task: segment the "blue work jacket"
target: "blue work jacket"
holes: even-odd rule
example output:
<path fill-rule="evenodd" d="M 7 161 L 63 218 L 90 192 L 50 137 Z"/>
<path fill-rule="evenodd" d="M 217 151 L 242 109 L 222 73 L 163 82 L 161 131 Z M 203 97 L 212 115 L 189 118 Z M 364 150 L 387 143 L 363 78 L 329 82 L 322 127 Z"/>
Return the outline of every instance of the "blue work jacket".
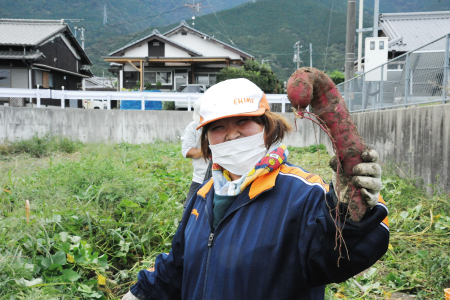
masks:
<path fill-rule="evenodd" d="M 141 299 L 226 300 L 245 300 L 324 299 L 325 284 L 336 282 L 342 282 L 371 266 L 386 252 L 389 242 L 388 211 L 381 197 L 379 203 L 368 212 L 361 222 L 354 223 L 342 216 L 336 225 L 335 207 L 336 198 L 333 189 L 318 176 L 307 172 L 300 168 L 286 163 L 279 168 L 254 180 L 234 201 L 214 231 L 213 226 L 213 179 L 206 182 L 189 202 L 180 225 L 174 237 L 170 253 L 158 256 L 155 262 L 155 272 L 144 270 L 139 273 L 137 282 L 131 289 L 132 294 Z M 335 226 L 341 227 L 345 245 L 340 246 Z"/>

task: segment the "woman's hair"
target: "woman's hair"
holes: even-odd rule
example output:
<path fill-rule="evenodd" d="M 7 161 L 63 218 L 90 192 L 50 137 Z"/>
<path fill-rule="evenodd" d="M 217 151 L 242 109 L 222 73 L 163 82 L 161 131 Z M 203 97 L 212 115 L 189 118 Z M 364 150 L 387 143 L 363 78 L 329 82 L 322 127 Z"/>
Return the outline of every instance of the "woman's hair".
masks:
<path fill-rule="evenodd" d="M 281 141 L 285 136 L 288 133 L 292 130 L 292 126 L 288 124 L 285 118 L 269 111 L 266 111 L 263 115 L 259 116 L 254 116 L 250 118 L 258 124 L 263 125 L 264 129 L 264 139 L 266 148 L 268 149 L 274 144 Z M 206 159 L 211 157 L 211 152 L 209 146 L 208 136 L 208 132 L 214 122 L 212 122 L 205 125 L 202 132 L 201 137 L 201 152 L 206 161 Z"/>

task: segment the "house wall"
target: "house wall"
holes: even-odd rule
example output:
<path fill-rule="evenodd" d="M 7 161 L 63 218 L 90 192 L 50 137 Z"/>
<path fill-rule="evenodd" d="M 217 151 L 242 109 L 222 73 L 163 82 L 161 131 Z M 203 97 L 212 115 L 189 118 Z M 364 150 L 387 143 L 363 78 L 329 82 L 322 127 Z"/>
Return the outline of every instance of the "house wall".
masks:
<path fill-rule="evenodd" d="M 239 59 L 240 55 L 233 52 L 224 48 L 223 46 L 210 41 L 211 40 L 206 40 L 194 34 L 189 33 L 183 37 L 180 32 L 169 37 L 169 39 L 177 43 L 184 45 L 189 48 L 196 51 L 202 53 L 206 57 L 213 57 L 211 56 L 217 57 L 224 56 L 229 57 L 233 59 Z"/>
<path fill-rule="evenodd" d="M 124 66 L 124 71 L 129 72 L 137 72 L 136 68 L 135 68 L 128 63 L 127 62 Z"/>
<path fill-rule="evenodd" d="M 165 47 L 165 57 L 190 57 L 192 56 L 188 53 L 182 50 L 172 46 L 168 44 L 166 44 Z"/>
<path fill-rule="evenodd" d="M 61 38 L 57 37 L 51 42 L 49 42 L 37 48 L 45 55 L 45 58 L 41 58 L 35 61 L 35 63 L 43 64 L 57 68 L 77 73 L 78 72 L 77 65 L 77 58 L 73 55 L 72 51 L 68 48 L 66 44 Z"/>
<path fill-rule="evenodd" d="M 112 110 L 54 109 L 45 108 L 41 109 L 6 107 L 0 106 L 0 143 L 8 140 L 12 141 L 31 138 L 35 133 L 42 135 L 48 133 L 86 142 L 108 142 L 150 143 L 157 140 L 179 142 L 183 130 L 192 120 L 192 112 L 170 111 L 134 111 Z M 450 192 L 450 150 L 450 119 L 446 116 L 450 115 L 450 104 L 370 112 L 353 114 L 352 117 L 368 146 L 378 150 L 381 163 L 394 162 L 403 175 L 421 178 L 425 184 L 435 184 L 445 190 Z M 290 133 L 284 141 L 287 145 L 300 147 L 314 144 L 318 142 L 326 145 L 330 153 L 332 153 L 329 138 L 320 130 L 312 127 L 312 121 L 298 119 L 295 125 L 293 113 L 283 114 L 291 125 L 296 129 Z"/>
<path fill-rule="evenodd" d="M 147 57 L 148 55 L 148 44 L 146 43 L 142 43 L 144 44 L 137 45 L 130 48 L 125 51 L 123 57 Z"/>
<path fill-rule="evenodd" d="M 151 57 L 164 57 L 166 56 L 165 51 L 165 43 L 157 40 L 152 40 L 147 43 L 148 47 L 148 56 Z"/>

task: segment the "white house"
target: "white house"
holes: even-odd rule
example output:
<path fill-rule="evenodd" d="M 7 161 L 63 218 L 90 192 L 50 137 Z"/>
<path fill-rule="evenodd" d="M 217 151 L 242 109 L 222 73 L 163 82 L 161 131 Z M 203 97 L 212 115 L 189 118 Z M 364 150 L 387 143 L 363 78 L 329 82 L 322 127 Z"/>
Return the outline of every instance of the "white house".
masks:
<path fill-rule="evenodd" d="M 149 35 L 114 51 L 104 58 L 106 62 L 111 62 L 114 67 L 109 70 L 118 74 L 120 87 L 131 88 L 139 84 L 141 89 L 148 83 L 153 84 L 160 82 L 163 90 L 175 90 L 183 84 L 196 83 L 210 85 L 215 84 L 216 74 L 225 67 L 239 67 L 248 59 L 255 59 L 252 55 L 205 34 L 187 25 L 183 20 L 179 26 L 163 34 L 156 30 Z M 118 63 L 122 67 L 117 67 Z"/>

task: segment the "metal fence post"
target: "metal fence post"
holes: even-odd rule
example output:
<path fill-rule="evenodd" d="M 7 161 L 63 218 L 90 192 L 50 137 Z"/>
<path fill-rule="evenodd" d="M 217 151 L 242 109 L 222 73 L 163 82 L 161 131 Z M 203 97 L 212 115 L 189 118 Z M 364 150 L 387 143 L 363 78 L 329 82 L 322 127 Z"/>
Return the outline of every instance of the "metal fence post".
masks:
<path fill-rule="evenodd" d="M 405 109 L 407 107 L 409 90 L 410 72 L 409 65 L 410 59 L 410 55 L 409 52 L 406 56 L 405 65 L 405 82 L 404 101 L 404 105 Z"/>
<path fill-rule="evenodd" d="M 39 89 L 39 85 L 37 85 L 36 100 L 37 108 L 40 108 L 41 104 L 40 94 Z"/>
<path fill-rule="evenodd" d="M 445 103 L 447 99 L 448 91 L 448 77 L 449 63 L 450 39 L 450 34 L 447 34 L 446 39 L 445 57 L 444 68 L 443 84 L 442 103 Z"/>
<path fill-rule="evenodd" d="M 353 100 L 352 102 L 353 88 L 353 79 L 349 80 L 349 91 L 348 96 L 349 94 L 348 107 L 350 113 L 352 110 L 352 104 Z"/>
<path fill-rule="evenodd" d="M 188 106 L 187 111 L 191 111 L 191 96 L 188 96 Z"/>
<path fill-rule="evenodd" d="M 365 73 L 363 73 L 362 80 L 363 78 L 362 97 L 362 109 L 365 110 L 366 108 L 366 88 Z"/>
<path fill-rule="evenodd" d="M 381 73 L 380 90 L 380 110 L 383 106 L 383 98 L 384 94 L 383 96 L 384 90 L 384 65 L 381 65 Z"/>
<path fill-rule="evenodd" d="M 64 86 L 62 86 L 61 102 L 61 108 L 64 109 L 65 107 L 65 99 Z"/>
<path fill-rule="evenodd" d="M 285 97 L 282 97 L 282 113 L 285 113 Z"/>
<path fill-rule="evenodd" d="M 140 93 L 142 93 L 141 100 L 141 110 L 145 110 L 145 94 L 144 96 L 143 92 Z"/>

